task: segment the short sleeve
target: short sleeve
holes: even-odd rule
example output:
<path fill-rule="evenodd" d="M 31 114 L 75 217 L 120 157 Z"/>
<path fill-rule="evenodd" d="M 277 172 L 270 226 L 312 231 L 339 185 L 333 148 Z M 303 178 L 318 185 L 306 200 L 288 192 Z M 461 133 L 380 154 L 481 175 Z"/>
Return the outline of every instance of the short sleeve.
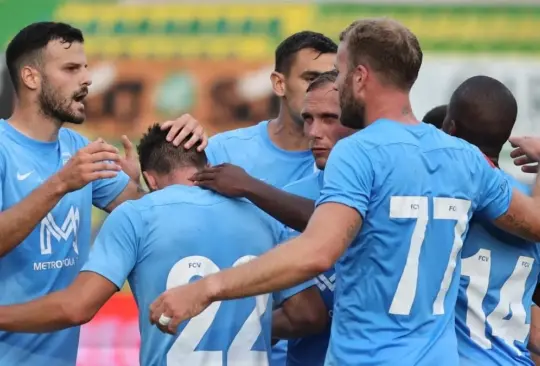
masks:
<path fill-rule="evenodd" d="M 83 267 L 81 271 L 88 271 L 97 273 L 111 281 L 119 288 L 123 286 L 129 274 L 137 262 L 138 250 L 143 224 L 140 214 L 130 202 L 126 202 L 121 205 L 112 212 L 106 219 L 95 241 L 90 253 L 89 259 Z"/>
<path fill-rule="evenodd" d="M 207 147 L 205 149 L 206 156 L 210 165 L 216 165 L 221 164 L 226 162 L 223 156 L 222 149 L 218 136 L 214 136 L 209 139 Z"/>
<path fill-rule="evenodd" d="M 122 191 L 126 188 L 129 182 L 130 178 L 121 170 L 114 178 L 102 179 L 97 180 L 92 182 L 92 203 L 97 207 L 102 209 L 108 206 L 113 200 L 119 196 Z"/>
<path fill-rule="evenodd" d="M 6 169 L 5 158 L 3 154 L 0 154 L 0 212 L 5 210 L 3 203 L 4 187 L 4 182 L 6 178 Z"/>
<path fill-rule="evenodd" d="M 324 182 L 320 197 L 315 206 L 330 202 L 339 203 L 355 209 L 364 217 L 367 211 L 370 200 L 374 178 L 374 172 L 371 161 L 363 148 L 354 140 L 348 138 L 339 142 L 331 152 L 324 173 Z"/>
<path fill-rule="evenodd" d="M 493 220 L 506 213 L 509 207 L 512 196 L 512 186 L 508 180 L 508 178 L 497 169 L 492 167 L 481 152 L 478 150 L 475 156 L 475 164 L 473 172 L 475 177 L 477 177 L 478 191 L 475 211 L 480 212 L 482 216 L 489 220 Z"/>

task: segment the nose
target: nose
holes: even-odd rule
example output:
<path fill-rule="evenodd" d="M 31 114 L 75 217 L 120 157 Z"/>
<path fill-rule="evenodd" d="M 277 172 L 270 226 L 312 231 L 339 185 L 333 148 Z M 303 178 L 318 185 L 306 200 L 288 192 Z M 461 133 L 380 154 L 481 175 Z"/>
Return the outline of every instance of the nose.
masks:
<path fill-rule="evenodd" d="M 92 83 L 92 75 L 88 68 L 84 68 L 82 75 L 82 84 L 85 86 L 90 86 Z"/>
<path fill-rule="evenodd" d="M 313 138 L 320 138 L 321 136 L 321 129 L 320 127 L 321 123 L 320 123 L 315 119 L 307 128 L 307 129 L 306 133 L 308 137 Z"/>

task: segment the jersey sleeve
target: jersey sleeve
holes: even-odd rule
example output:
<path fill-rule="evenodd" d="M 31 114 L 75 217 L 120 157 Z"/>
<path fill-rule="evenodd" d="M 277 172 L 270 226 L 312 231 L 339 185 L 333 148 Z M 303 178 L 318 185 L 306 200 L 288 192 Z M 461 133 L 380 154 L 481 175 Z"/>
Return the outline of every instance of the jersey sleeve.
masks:
<path fill-rule="evenodd" d="M 474 160 L 475 161 L 473 173 L 477 180 L 478 187 L 476 199 L 475 211 L 480 213 L 484 217 L 489 220 L 493 220 L 506 213 L 509 207 L 512 196 L 512 186 L 507 177 L 498 170 L 492 167 L 481 152 L 478 150 Z"/>
<path fill-rule="evenodd" d="M 374 171 L 371 162 L 365 150 L 354 140 L 348 138 L 339 142 L 334 148 L 331 153 L 324 172 L 324 183 L 319 200 L 317 201 L 316 206 L 329 202 L 338 203 L 348 206 L 357 210 L 362 217 L 365 217 L 372 192 L 374 177 Z"/>
<path fill-rule="evenodd" d="M 4 189 L 4 182 L 6 178 L 6 169 L 5 158 L 1 151 L 0 153 L 0 212 L 5 210 L 4 209 L 3 201 Z"/>
<path fill-rule="evenodd" d="M 101 179 L 92 182 L 92 203 L 97 207 L 102 209 L 108 206 L 127 186 L 130 179 L 123 171 L 119 171 L 115 178 Z"/>
<path fill-rule="evenodd" d="M 209 139 L 207 147 L 205 149 L 206 156 L 210 165 L 216 165 L 221 164 L 227 162 L 223 155 L 223 148 L 221 144 L 218 136 L 214 136 Z"/>
<path fill-rule="evenodd" d="M 106 278 L 113 283 L 120 289 L 124 284 L 129 274 L 137 262 L 138 254 L 138 249 L 141 238 L 141 231 L 144 226 L 140 214 L 130 202 L 126 202 L 121 205 L 112 212 L 106 219 L 95 241 L 90 253 L 89 259 L 83 267 L 81 271 L 87 271 L 94 272 Z"/>

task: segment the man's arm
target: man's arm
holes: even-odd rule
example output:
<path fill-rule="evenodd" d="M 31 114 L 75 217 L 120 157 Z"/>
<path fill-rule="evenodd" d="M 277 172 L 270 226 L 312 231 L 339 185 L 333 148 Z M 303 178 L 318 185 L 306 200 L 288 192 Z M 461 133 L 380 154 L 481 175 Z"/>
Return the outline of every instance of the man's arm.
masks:
<path fill-rule="evenodd" d="M 271 216 L 287 226 L 295 230 L 300 232 L 304 230 L 315 208 L 315 202 L 311 200 L 289 193 L 265 183 L 260 180 L 250 176 L 240 167 L 230 164 L 220 164 L 220 165 L 209 167 L 195 174 L 191 179 L 199 186 L 212 190 L 229 197 L 245 197 Z"/>
<path fill-rule="evenodd" d="M 536 192 L 538 188 L 535 188 L 534 198 L 527 196 L 516 189 L 512 189 L 512 195 L 508 209 L 505 213 L 495 219 L 494 224 L 501 229 L 535 243 L 540 241 L 540 191 Z M 535 186 L 539 185 L 538 178 Z"/>
<path fill-rule="evenodd" d="M 52 210 L 65 194 L 78 189 L 95 180 L 116 177 L 119 167 L 114 164 L 119 159 L 116 147 L 100 142 L 94 142 L 79 150 L 58 173 L 54 175 L 34 190 L 26 197 L 15 205 L 0 213 L 0 257 L 6 255 L 24 240 L 47 214 Z M 109 163 L 103 160 L 111 161 Z"/>
<path fill-rule="evenodd" d="M 330 268 L 344 252 L 356 236 L 362 225 L 362 218 L 357 210 L 343 204 L 330 202 L 317 207 L 305 230 L 300 236 L 282 244 L 256 259 L 232 269 L 225 270 L 190 284 L 171 289 L 162 294 L 150 307 L 152 324 L 160 324 L 163 331 L 174 334 L 179 323 L 197 315 L 213 302 L 259 295 L 287 288 L 312 278 Z M 173 319 L 163 324 L 162 314 Z"/>
<path fill-rule="evenodd" d="M 0 306 L 0 329 L 4 331 L 38 333 L 54 331 L 80 325 L 89 322 L 105 303 L 118 289 L 112 282 L 93 272 L 82 272 L 67 289 L 50 294 L 24 304 L 5 306 Z"/>
<path fill-rule="evenodd" d="M 280 308 L 273 311 L 272 320 L 272 338 L 289 339 L 299 338 L 322 332 L 327 326 L 329 319 L 326 307 L 316 286 L 312 286 L 286 300 Z"/>
<path fill-rule="evenodd" d="M 540 307 L 533 305 L 531 311 L 531 321 L 530 334 L 528 348 L 531 353 L 531 356 L 536 365 L 540 365 Z"/>

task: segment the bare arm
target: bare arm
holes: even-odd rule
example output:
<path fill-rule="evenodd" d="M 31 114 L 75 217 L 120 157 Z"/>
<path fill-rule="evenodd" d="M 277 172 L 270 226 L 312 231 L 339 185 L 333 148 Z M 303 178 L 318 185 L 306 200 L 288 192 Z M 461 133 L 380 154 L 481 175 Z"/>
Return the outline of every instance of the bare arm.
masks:
<path fill-rule="evenodd" d="M 258 258 L 244 265 L 224 271 L 201 280 L 208 288 L 212 302 L 222 300 L 239 298 L 272 292 L 292 286 L 305 281 L 329 269 L 345 251 L 357 234 L 361 227 L 362 221 L 361 217 L 355 209 L 336 203 L 326 203 L 317 208 L 306 229 L 301 235 L 281 245 Z"/>
<path fill-rule="evenodd" d="M 246 184 L 245 197 L 261 209 L 287 226 L 297 231 L 302 232 L 306 227 L 309 220 L 315 209 L 315 202 L 311 200 L 283 191 L 261 181 L 253 178 Z"/>
<path fill-rule="evenodd" d="M 513 189 L 512 198 L 508 209 L 506 213 L 497 218 L 494 222 L 496 226 L 506 231 L 530 241 L 535 242 L 540 242 L 540 197 L 534 198 L 527 196 L 516 189 Z M 537 195 L 540 196 L 540 192 L 536 193 L 536 187 L 533 195 Z"/>
<path fill-rule="evenodd" d="M 114 209 L 124 202 L 128 200 L 136 200 L 143 197 L 147 193 L 140 185 L 136 183 L 131 179 L 128 184 L 124 190 L 105 208 L 105 211 L 109 213 Z"/>
<path fill-rule="evenodd" d="M 67 192 L 56 176 L 53 176 L 33 191 L 24 199 L 17 204 L 6 210 L 0 213 L 0 256 L 4 256 L 16 247 L 26 238 L 39 223 L 55 206 Z"/>
<path fill-rule="evenodd" d="M 118 289 L 112 282 L 93 272 L 81 272 L 74 281 L 67 289 L 50 294 L 27 303 L 0 307 L 0 330 L 15 332 L 27 332 L 34 333 L 49 332 L 83 324 L 91 320 L 97 312 Z"/>
<path fill-rule="evenodd" d="M 272 338 L 289 339 L 299 338 L 322 332 L 328 323 L 329 319 L 326 307 L 317 288 L 313 286 L 288 299 L 284 302 L 282 307 L 274 311 L 272 317 Z"/>

